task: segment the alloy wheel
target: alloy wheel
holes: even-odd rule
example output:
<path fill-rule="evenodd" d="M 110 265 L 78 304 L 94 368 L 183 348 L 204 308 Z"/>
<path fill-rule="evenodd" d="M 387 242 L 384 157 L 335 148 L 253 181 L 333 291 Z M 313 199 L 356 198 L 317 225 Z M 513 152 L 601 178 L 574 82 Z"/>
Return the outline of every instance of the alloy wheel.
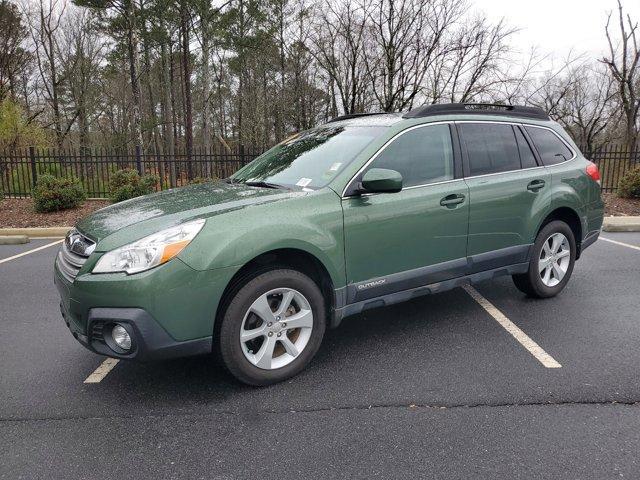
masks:
<path fill-rule="evenodd" d="M 253 302 L 245 314 L 240 331 L 240 341 L 243 353 L 246 359 L 256 367 L 267 370 L 272 370 L 286 366 L 300 355 L 309 341 L 313 327 L 313 314 L 309 301 L 299 292 L 290 288 L 279 288 L 271 290 L 260 296 Z"/>
<path fill-rule="evenodd" d="M 546 239 L 541 250 L 539 259 L 538 268 L 539 274 L 543 284 L 549 287 L 554 287 L 560 283 L 565 276 L 569 267 L 571 261 L 570 254 L 571 256 L 570 243 L 566 236 L 561 233 L 554 233 Z"/>

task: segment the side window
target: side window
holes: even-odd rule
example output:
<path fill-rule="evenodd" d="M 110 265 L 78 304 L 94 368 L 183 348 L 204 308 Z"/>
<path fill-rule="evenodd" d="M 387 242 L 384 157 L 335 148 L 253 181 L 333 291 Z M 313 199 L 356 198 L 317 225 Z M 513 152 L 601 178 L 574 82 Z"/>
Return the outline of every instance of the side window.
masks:
<path fill-rule="evenodd" d="M 520 155 L 521 167 L 524 168 L 532 168 L 537 166 L 536 160 L 534 155 L 525 137 L 520 128 L 521 127 L 514 126 L 514 129 L 517 141 L 519 151 Z"/>
<path fill-rule="evenodd" d="M 401 135 L 383 150 L 368 168 L 384 168 L 398 171 L 403 176 L 403 185 L 407 187 L 447 180 L 454 179 L 452 142 L 449 127 L 445 124 L 416 128 Z"/>
<path fill-rule="evenodd" d="M 561 163 L 573 157 L 573 152 L 551 131 L 547 129 L 527 126 L 525 127 L 535 146 L 542 160 L 543 164 L 547 166 Z"/>
<path fill-rule="evenodd" d="M 470 174 L 472 176 L 516 170 L 520 169 L 520 158 L 515 136 L 512 126 L 504 124 L 463 123 L 459 125 L 468 155 Z"/>

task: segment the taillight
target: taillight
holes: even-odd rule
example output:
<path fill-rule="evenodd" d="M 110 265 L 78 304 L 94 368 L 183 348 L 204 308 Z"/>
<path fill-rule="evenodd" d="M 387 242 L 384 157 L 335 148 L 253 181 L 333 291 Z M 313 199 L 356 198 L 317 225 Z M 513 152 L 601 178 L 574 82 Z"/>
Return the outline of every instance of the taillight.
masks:
<path fill-rule="evenodd" d="M 601 178 L 600 173 L 596 164 L 592 162 L 589 162 L 588 166 L 586 167 L 586 171 L 587 175 L 600 185 L 601 181 Z"/>

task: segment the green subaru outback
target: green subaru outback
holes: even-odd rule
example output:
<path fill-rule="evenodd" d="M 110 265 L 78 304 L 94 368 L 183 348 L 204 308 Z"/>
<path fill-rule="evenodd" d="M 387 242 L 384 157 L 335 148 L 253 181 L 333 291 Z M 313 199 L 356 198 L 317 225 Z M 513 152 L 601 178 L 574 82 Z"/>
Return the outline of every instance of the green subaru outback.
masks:
<path fill-rule="evenodd" d="M 527 107 L 466 104 L 424 106 L 403 114 L 349 115 L 286 139 L 225 180 L 164 191 L 107 207 L 81 220 L 67 237 L 55 263 L 55 282 L 60 293 L 62 314 L 74 337 L 93 352 L 117 358 L 147 360 L 217 352 L 232 375 L 251 385 L 269 385 L 300 372 L 318 351 L 326 328 L 336 327 L 345 316 L 502 275 L 511 275 L 517 288 L 532 297 L 553 297 L 565 287 L 583 250 L 597 240 L 604 215 L 597 167 L 584 158 L 569 136 L 541 110 Z"/>

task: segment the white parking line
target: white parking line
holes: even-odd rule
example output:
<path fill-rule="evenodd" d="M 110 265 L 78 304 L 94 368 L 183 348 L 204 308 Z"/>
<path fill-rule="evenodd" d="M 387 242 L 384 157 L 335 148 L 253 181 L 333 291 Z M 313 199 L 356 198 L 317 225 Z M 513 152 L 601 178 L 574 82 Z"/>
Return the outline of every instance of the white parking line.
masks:
<path fill-rule="evenodd" d="M 608 242 L 633 249 L 638 250 L 640 251 L 640 247 L 633 245 L 617 241 L 607 238 L 601 236 L 600 239 Z"/>
<path fill-rule="evenodd" d="M 546 368 L 560 368 L 563 366 L 547 353 L 534 341 L 527 335 L 475 289 L 470 285 L 463 285 L 463 289 L 488 313 L 509 333 L 526 349 Z"/>
<path fill-rule="evenodd" d="M 13 260 L 32 253 L 42 250 L 61 243 L 65 240 L 63 239 L 56 241 L 37 248 L 3 259 L 0 259 L 0 264 Z"/>
<path fill-rule="evenodd" d="M 100 383 L 112 369 L 116 366 L 119 361 L 120 360 L 112 358 L 108 358 L 90 375 L 85 379 L 83 383 L 87 384 L 94 383 Z"/>

